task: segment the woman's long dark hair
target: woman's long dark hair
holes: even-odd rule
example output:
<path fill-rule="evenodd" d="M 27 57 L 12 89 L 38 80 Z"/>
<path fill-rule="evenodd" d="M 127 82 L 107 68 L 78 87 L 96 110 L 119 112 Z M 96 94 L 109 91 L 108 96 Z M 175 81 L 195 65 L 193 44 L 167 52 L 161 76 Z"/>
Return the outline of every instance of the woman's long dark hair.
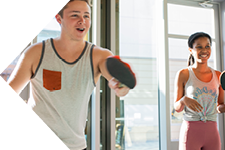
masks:
<path fill-rule="evenodd" d="M 208 33 L 201 32 L 197 32 L 193 34 L 189 37 L 188 42 L 188 44 L 189 48 L 193 48 L 193 43 L 194 45 L 195 40 L 201 37 L 207 37 L 210 41 L 210 46 L 212 42 L 211 39 L 210 35 L 206 34 Z M 193 65 L 195 62 L 194 58 L 192 54 L 190 54 L 188 61 L 188 66 Z"/>

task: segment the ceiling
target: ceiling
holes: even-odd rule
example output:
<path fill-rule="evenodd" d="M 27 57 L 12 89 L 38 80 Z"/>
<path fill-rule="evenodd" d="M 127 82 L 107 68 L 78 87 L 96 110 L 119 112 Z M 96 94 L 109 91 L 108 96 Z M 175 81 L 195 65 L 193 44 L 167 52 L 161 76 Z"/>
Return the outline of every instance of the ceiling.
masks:
<path fill-rule="evenodd" d="M 209 0 L 212 2 L 225 2 L 225 0 Z"/>
<path fill-rule="evenodd" d="M 191 1 L 202 2 L 206 1 L 215 2 L 225 2 L 225 0 L 188 0 L 186 1 Z"/>

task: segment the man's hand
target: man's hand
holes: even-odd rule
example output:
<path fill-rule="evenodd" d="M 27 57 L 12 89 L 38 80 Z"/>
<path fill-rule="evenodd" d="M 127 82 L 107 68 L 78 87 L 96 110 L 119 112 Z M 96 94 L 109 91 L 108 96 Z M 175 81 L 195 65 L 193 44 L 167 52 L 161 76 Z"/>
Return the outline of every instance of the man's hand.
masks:
<path fill-rule="evenodd" d="M 136 77 L 134 73 L 131 69 L 130 65 L 127 63 L 122 61 L 118 55 L 116 56 L 109 56 L 106 60 L 106 66 L 109 73 L 109 74 L 120 82 L 127 86 L 128 88 L 133 89 L 136 85 Z"/>
<path fill-rule="evenodd" d="M 113 77 L 110 81 L 109 79 L 108 86 L 115 91 L 117 96 L 120 97 L 125 96 L 129 91 L 131 89 L 126 86 L 121 86 L 121 83 L 117 80 L 114 78 Z"/>

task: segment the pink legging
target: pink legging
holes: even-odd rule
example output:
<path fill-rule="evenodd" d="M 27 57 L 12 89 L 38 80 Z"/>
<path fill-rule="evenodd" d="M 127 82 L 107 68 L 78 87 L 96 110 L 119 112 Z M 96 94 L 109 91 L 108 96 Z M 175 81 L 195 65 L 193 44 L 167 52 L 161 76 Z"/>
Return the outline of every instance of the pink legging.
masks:
<path fill-rule="evenodd" d="M 179 146 L 179 150 L 221 150 L 221 145 L 219 133 L 217 127 L 217 122 L 211 121 L 207 121 L 206 123 L 202 121 L 183 121 L 180 131 Z"/>

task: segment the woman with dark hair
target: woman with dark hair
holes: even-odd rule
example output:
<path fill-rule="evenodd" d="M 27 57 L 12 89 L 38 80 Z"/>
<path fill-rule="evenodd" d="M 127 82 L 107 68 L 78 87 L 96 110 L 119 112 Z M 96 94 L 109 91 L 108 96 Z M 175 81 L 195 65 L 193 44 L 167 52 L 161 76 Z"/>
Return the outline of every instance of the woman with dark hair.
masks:
<path fill-rule="evenodd" d="M 217 127 L 217 113 L 225 112 L 224 97 L 224 92 L 222 88 L 219 83 L 219 76 L 222 73 L 213 69 L 208 66 L 208 61 L 210 57 L 211 53 L 211 43 L 212 45 L 211 37 L 207 34 L 202 32 L 198 32 L 191 35 L 188 40 L 188 43 L 190 54 L 188 65 L 188 67 L 179 71 L 176 76 L 175 83 L 175 102 L 174 107 L 177 112 L 180 112 L 184 110 L 183 121 L 180 131 L 179 150 L 221 150 L 221 145 L 220 138 Z"/>

